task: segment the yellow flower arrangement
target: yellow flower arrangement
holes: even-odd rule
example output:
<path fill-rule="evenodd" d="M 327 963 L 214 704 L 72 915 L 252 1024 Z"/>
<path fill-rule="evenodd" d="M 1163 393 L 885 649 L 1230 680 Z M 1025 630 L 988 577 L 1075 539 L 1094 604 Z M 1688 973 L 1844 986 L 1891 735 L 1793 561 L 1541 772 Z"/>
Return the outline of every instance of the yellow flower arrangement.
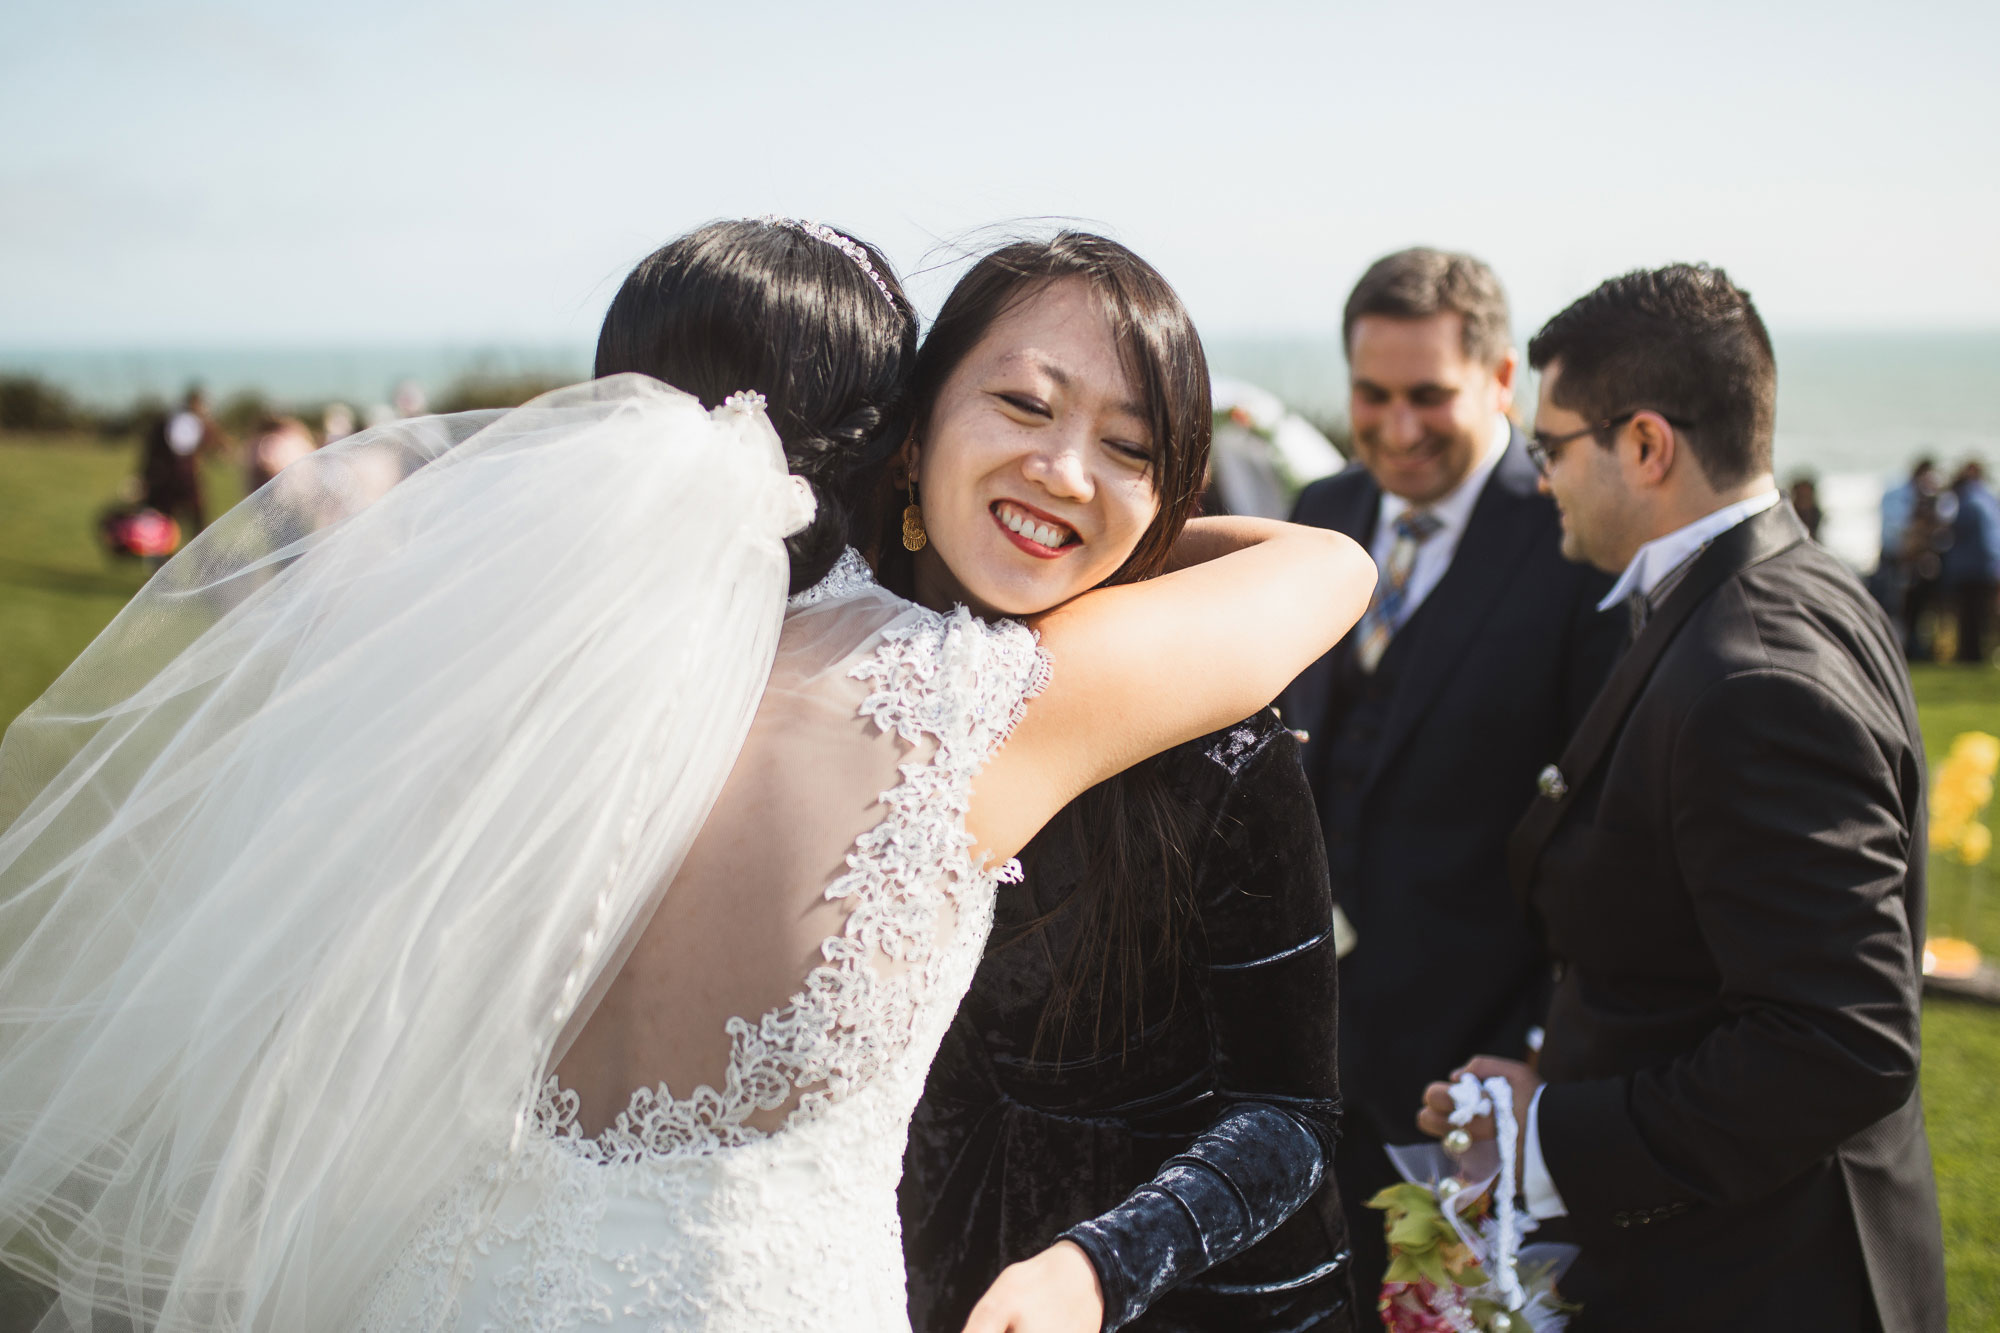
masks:
<path fill-rule="evenodd" d="M 1995 771 L 2000 768 L 2000 738 L 1983 732 L 1966 732 L 1955 738 L 1943 764 L 1939 766 L 1934 779 L 1931 804 L 1930 845 L 1935 852 L 1954 852 L 1965 866 L 1981 864 L 1991 852 L 1991 831 L 1979 818 L 1993 797 Z"/>
<path fill-rule="evenodd" d="M 1959 842 L 1960 859 L 1968 866 L 1975 866 L 1984 862 L 1991 850 L 1992 839 L 1990 830 L 1985 824 L 1973 823 L 1967 826 Z"/>
<path fill-rule="evenodd" d="M 1992 853 L 1992 832 L 1980 818 L 1993 798 L 1995 770 L 2000 767 L 2000 738 L 1981 732 L 1965 732 L 1955 738 L 1945 758 L 1935 771 L 1931 796 L 1930 847 L 1935 854 L 1953 854 L 1963 867 L 1979 867 Z M 1925 941 L 1921 968 L 1926 976 L 1963 979 L 1974 976 L 1983 968 L 1979 950 L 1969 941 L 1949 936 L 1932 936 Z M 1977 884 L 1968 886 L 1972 905 L 1977 903 Z"/>

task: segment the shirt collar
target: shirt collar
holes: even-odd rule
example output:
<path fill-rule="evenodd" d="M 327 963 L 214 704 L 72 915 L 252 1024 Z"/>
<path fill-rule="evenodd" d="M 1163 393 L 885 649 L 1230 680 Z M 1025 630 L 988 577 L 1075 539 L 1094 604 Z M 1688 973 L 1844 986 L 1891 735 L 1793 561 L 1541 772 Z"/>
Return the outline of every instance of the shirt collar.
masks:
<path fill-rule="evenodd" d="M 1485 452 L 1464 479 L 1452 490 L 1423 508 L 1440 522 L 1439 532 L 1457 531 L 1465 525 L 1487 479 L 1495 469 L 1511 442 L 1512 428 L 1506 417 L 1496 415 L 1494 429 Z M 1414 506 L 1405 498 L 1383 491 L 1377 530 L 1384 530 Z"/>
<path fill-rule="evenodd" d="M 1635 592 L 1649 597 L 1668 574 L 1687 562 L 1714 539 L 1740 523 L 1775 506 L 1781 497 L 1775 488 L 1731 504 L 1642 545 L 1607 595 L 1597 604 L 1600 611 L 1612 609 Z"/>

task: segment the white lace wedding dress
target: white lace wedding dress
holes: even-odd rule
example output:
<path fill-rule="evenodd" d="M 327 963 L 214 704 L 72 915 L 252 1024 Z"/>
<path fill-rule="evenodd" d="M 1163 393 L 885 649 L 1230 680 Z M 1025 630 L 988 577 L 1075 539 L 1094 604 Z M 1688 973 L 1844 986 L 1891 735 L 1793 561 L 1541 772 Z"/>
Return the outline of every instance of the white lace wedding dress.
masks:
<path fill-rule="evenodd" d="M 970 981 L 990 927 L 995 886 L 1014 868 L 976 864 L 964 826 L 970 782 L 1045 680 L 1046 663 L 1025 627 L 933 613 L 888 595 L 851 551 L 820 585 L 790 601 L 769 686 L 730 779 L 627 970 L 663 969 L 683 997 L 652 1023 L 660 1064 L 676 1076 L 630 1094 L 629 1107 L 593 1136 L 579 1126 L 579 1094 L 550 1077 L 514 1143 L 496 1142 L 441 1200 L 370 1294 L 361 1326 L 370 1330 L 884 1330 L 908 1328 L 896 1194 L 909 1119 L 942 1036 Z"/>
<path fill-rule="evenodd" d="M 974 861 L 964 823 L 970 785 L 1041 681 L 1044 663 L 1026 628 L 928 612 L 883 591 L 851 552 L 819 587 L 787 603 L 788 540 L 814 508 L 754 393 L 714 408 L 644 376 L 620 375 L 555 390 L 515 409 L 388 423 L 313 453 L 217 521 L 168 564 L 0 741 L 0 1263 L 60 1292 L 38 1332 L 349 1333 L 354 1329 L 892 1329 L 906 1326 L 894 1193 L 910 1110 L 982 947 L 1001 870 Z"/>

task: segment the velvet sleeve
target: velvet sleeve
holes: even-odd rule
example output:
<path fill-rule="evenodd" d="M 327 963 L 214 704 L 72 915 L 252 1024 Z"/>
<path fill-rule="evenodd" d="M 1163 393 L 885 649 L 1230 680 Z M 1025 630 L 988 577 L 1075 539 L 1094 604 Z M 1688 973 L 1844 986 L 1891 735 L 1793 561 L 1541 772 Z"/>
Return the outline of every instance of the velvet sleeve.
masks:
<path fill-rule="evenodd" d="M 1091 1258 L 1105 1295 L 1105 1329 L 1118 1329 L 1179 1283 L 1247 1249 L 1296 1212 L 1314 1194 L 1329 1167 L 1338 1133 L 1339 1103 L 1335 1038 L 1336 981 L 1331 894 L 1319 824 L 1294 737 L 1266 713 L 1226 734 L 1206 755 L 1221 782 L 1209 796 L 1210 833 L 1193 858 L 1201 960 L 1198 979 L 1209 1011 L 1215 1115 L 1207 1128 L 1117 1206 L 1063 1233 Z"/>

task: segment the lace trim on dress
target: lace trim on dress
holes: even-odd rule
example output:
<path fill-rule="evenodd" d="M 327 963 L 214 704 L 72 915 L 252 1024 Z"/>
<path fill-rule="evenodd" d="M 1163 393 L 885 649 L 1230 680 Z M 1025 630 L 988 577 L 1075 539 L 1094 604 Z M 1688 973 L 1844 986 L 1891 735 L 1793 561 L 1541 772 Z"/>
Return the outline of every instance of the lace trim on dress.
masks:
<path fill-rule="evenodd" d="M 830 599 L 849 595 L 875 585 L 874 575 L 867 563 L 853 547 L 847 547 L 842 553 L 830 570 L 818 583 L 788 599 L 787 609 L 797 609 Z"/>
<path fill-rule="evenodd" d="M 678 1100 L 663 1086 L 636 1090 L 626 1111 L 596 1138 L 583 1138 L 576 1123 L 580 1099 L 551 1076 L 541 1088 L 535 1115 L 536 1129 L 592 1163 L 622 1165 L 715 1152 L 769 1137 L 748 1120 L 798 1098 L 784 1125 L 815 1115 L 867 1084 L 908 1043 L 922 999 L 936 986 L 942 956 L 941 917 L 973 887 L 989 897 L 994 882 L 1019 882 L 1018 861 L 991 867 L 970 857 L 973 838 L 964 828 L 971 780 L 1022 716 L 1027 699 L 1048 683 L 1050 665 L 1031 630 L 1013 621 L 986 625 L 962 607 L 950 616 L 927 614 L 886 630 L 876 651 L 850 672 L 873 687 L 858 711 L 915 746 L 928 734 L 937 744 L 930 758 L 901 764 L 902 783 L 881 797 L 889 814 L 857 839 L 846 859 L 848 870 L 825 888 L 826 898 L 855 900 L 842 932 L 821 944 L 822 957 L 791 1002 L 757 1020 L 729 1019 L 731 1052 L 721 1088 L 704 1085 Z M 849 549 L 827 578 L 800 597 L 819 599 L 874 582 L 865 564 Z"/>

